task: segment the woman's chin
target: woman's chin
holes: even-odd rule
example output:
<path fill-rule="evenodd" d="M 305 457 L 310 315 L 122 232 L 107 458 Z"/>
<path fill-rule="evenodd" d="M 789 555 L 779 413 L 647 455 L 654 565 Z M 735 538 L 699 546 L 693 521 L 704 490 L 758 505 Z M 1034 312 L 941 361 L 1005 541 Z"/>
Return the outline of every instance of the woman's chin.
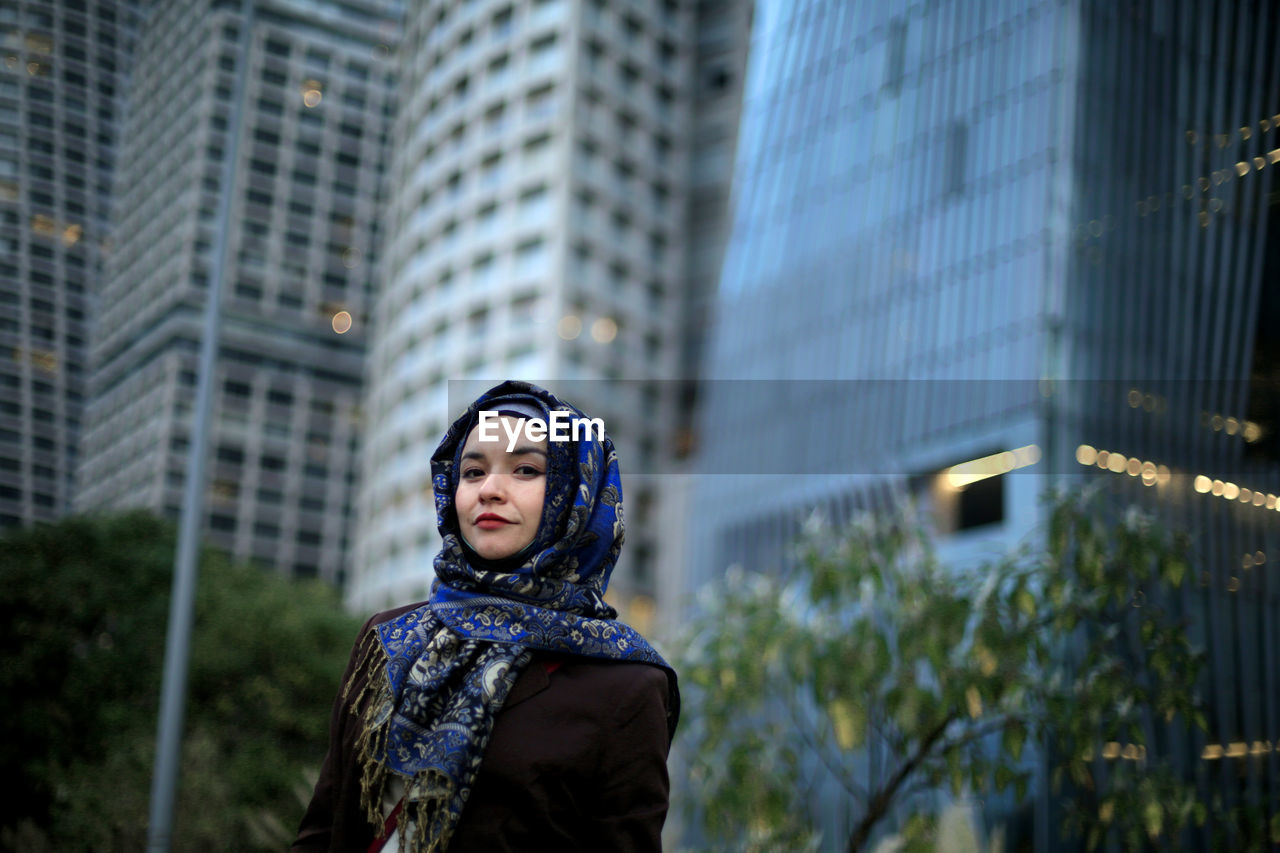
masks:
<path fill-rule="evenodd" d="M 478 542 L 470 542 L 472 550 L 483 559 L 490 561 L 501 561 L 517 555 L 528 543 L 513 545 L 509 542 L 484 541 L 484 537 L 476 537 L 482 540 Z"/>

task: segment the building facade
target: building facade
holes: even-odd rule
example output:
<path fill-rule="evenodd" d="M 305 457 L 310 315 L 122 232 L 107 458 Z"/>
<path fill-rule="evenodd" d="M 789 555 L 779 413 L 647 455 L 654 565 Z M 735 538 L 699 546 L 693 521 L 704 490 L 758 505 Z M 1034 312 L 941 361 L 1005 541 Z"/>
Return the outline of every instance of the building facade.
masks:
<path fill-rule="evenodd" d="M 394 67 L 399 7 L 393 2 L 326 3 L 261 0 L 239 4 L 192 0 L 152 6 L 141 28 L 118 173 L 114 238 L 95 315 L 92 389 L 84 433 L 77 508 L 92 509 L 144 506 L 175 516 L 180 509 L 206 295 L 219 260 L 224 271 L 204 529 L 208 540 L 234 554 L 297 576 L 345 581 L 359 452 L 364 358 L 380 234 L 381 187 L 394 103 Z M 224 219 L 218 204 L 228 194 Z M 222 168 L 234 151 L 233 169 Z"/>
<path fill-rule="evenodd" d="M 429 458 L 449 422 L 482 390 L 507 377 L 544 383 L 604 422 L 619 448 L 627 503 L 627 544 L 611 587 L 611 598 L 642 631 L 652 621 L 660 578 L 658 515 L 664 469 L 677 454 L 678 427 L 692 402 L 679 379 L 691 377 L 689 305 L 704 305 L 717 276 L 750 10 L 741 2 L 686 3 L 664 0 L 619 4 L 595 0 L 482 0 L 461 4 L 438 0 L 413 5 L 407 17 L 401 68 L 401 110 L 396 124 L 385 275 L 371 344 L 365 460 L 351 605 L 360 611 L 424 596 L 434 576 L 430 565 L 439 545 L 429 472 Z"/>
<path fill-rule="evenodd" d="M 0 528 L 53 519 L 71 508 L 88 377 L 89 327 L 105 253 L 109 250 L 110 199 L 119 147 L 119 131 L 130 57 L 137 26 L 137 4 L 112 0 L 33 2 L 16 1 L 0 7 L 0 252 L 0 506 Z"/>
<path fill-rule="evenodd" d="M 1272 571 L 1279 539 L 1275 344 L 1278 200 L 1274 175 L 1280 163 L 1280 24 L 1266 4 L 1215 2 L 1027 2 L 980 4 L 934 0 L 857 6 L 837 2 L 759 3 L 745 97 L 733 220 L 704 386 L 694 498 L 701 518 L 690 544 L 691 589 L 736 564 L 765 571 L 785 562 L 803 517 L 816 508 L 835 521 L 913 495 L 934 515 L 947 558 L 964 562 L 1037 537 L 1040 493 L 1049 485 L 1099 482 L 1119 501 L 1141 501 L 1193 535 L 1199 583 L 1173 603 L 1188 619 L 1190 639 L 1207 650 L 1208 733 L 1151 730 L 1151 746 L 1173 756 L 1205 794 L 1269 820 L 1280 788 L 1280 684 L 1273 673 L 1280 640 L 1280 587 Z M 1006 815 L 1035 849 L 1057 849 L 1058 804 L 1043 785 L 1034 805 Z M 837 800 L 818 798 L 814 816 L 836 850 L 849 828 Z M 996 474 L 961 490 L 950 484 L 951 468 L 969 462 Z M 1228 847 L 1246 842 L 1226 825 Z"/>

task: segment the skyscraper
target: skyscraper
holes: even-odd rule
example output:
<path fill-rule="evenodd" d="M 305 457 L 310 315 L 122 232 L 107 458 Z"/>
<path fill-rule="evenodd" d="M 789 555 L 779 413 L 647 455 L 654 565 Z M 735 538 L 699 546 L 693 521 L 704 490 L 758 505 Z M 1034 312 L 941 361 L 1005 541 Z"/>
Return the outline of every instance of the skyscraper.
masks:
<path fill-rule="evenodd" d="M 136 3 L 101 0 L 82 2 L 15 2 L 0 8 L 0 307 L 0 527 L 51 519 L 70 509 L 86 391 L 89 325 L 108 235 L 112 181 L 117 157 L 120 117 L 136 22 Z"/>
<path fill-rule="evenodd" d="M 642 630 L 652 616 L 659 579 L 657 513 L 662 484 L 658 474 L 676 453 L 678 426 L 690 403 L 676 379 L 690 377 L 690 308 L 703 306 L 718 269 L 750 9 L 740 2 L 686 3 L 658 0 L 620 5 L 599 0 L 480 0 L 415 4 L 408 14 L 401 69 L 404 97 L 396 127 L 385 279 L 370 357 L 366 452 L 351 603 L 361 610 L 422 595 L 432 581 L 431 560 L 439 547 L 428 460 L 447 424 L 477 392 L 507 376 L 545 382 L 604 422 L 620 448 L 627 502 L 628 541 L 611 590 L 612 598 Z"/>
<path fill-rule="evenodd" d="M 344 580 L 358 454 L 364 351 L 380 233 L 381 181 L 394 102 L 393 55 L 399 6 L 391 0 L 334 3 L 256 0 L 241 7 L 204 0 L 153 5 L 139 35 L 117 185 L 115 235 L 95 318 L 92 395 L 85 429 L 77 506 L 87 509 L 146 506 L 172 514 L 178 512 L 191 422 L 202 313 L 215 251 L 221 250 L 225 270 L 205 528 L 208 539 L 232 553 L 298 575 Z M 237 151 L 231 187 L 223 186 L 222 159 Z M 236 109 L 241 111 L 237 146 L 227 137 Z M 218 221 L 219 199 L 231 192 L 227 221 Z M 247 27 L 247 65 L 237 48 Z"/>
<path fill-rule="evenodd" d="M 1208 794 L 1219 791 L 1228 805 L 1276 803 L 1280 772 L 1275 750 L 1280 690 L 1274 675 L 1280 613 L 1274 576 L 1280 487 L 1276 450 L 1275 279 L 1280 270 L 1275 174 L 1280 158 L 1280 21 L 1268 4 L 1213 2 L 941 2 L 860 5 L 831 2 L 759 4 L 746 93 L 734 215 L 706 380 L 699 473 L 696 501 L 703 513 L 691 547 L 694 586 L 734 563 L 763 570 L 784 563 L 801 518 L 816 506 L 836 520 L 910 492 L 932 510 L 954 560 L 1011 544 L 1038 529 L 1037 495 L 1049 482 L 1106 483 L 1118 499 L 1142 501 L 1194 536 L 1198 585 L 1175 604 L 1189 622 L 1189 638 L 1208 651 L 1209 732 L 1153 737 Z M 1058 821 L 1044 788 L 1036 845 L 1051 846 Z M 974 462 L 992 475 L 961 489 L 947 476 L 955 465 Z"/>

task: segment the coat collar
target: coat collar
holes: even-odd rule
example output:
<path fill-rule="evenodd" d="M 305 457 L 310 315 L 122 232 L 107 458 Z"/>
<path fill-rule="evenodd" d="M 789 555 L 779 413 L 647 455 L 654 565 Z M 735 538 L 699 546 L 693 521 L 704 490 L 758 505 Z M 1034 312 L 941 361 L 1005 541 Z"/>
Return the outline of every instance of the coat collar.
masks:
<path fill-rule="evenodd" d="M 535 655 L 531 661 L 526 665 L 515 683 L 503 704 L 504 709 L 509 708 L 535 695 L 548 687 L 550 683 L 550 677 L 544 664 L 557 658 L 541 655 Z"/>

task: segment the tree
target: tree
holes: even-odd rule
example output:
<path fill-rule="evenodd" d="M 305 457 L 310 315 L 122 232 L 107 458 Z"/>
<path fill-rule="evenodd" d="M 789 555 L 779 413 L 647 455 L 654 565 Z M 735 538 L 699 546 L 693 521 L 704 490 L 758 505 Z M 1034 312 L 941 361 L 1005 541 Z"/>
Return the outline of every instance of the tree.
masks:
<path fill-rule="evenodd" d="M 1051 767 L 1054 789 L 1070 793 L 1064 829 L 1093 849 L 1106 839 L 1130 850 L 1177 834 L 1191 822 L 1204 822 L 1206 811 L 1163 747 L 1179 727 L 1205 724 L 1195 690 L 1204 655 L 1191 648 L 1178 613 L 1176 592 L 1187 575 L 1187 543 L 1136 509 L 1111 522 L 1097 503 L 1077 498 L 1052 505 L 1044 548 L 964 570 L 941 567 L 919 522 L 906 509 L 890 517 L 862 516 L 836 534 L 811 523 L 795 568 L 782 576 L 731 573 L 724 584 L 703 596 L 680 662 L 687 686 L 683 749 L 688 753 L 697 821 L 709 838 L 734 850 L 813 849 L 820 841 L 807 805 L 814 790 L 837 788 L 852 817 L 846 849 L 859 852 L 896 822 L 908 849 L 924 849 L 936 826 L 937 792 L 1002 792 L 1022 801 L 1039 760 L 1024 749 L 1031 742 Z"/>
<path fill-rule="evenodd" d="M 6 777 L 19 782 L 0 807 L 0 848 L 29 850 L 136 850 L 144 847 L 175 537 L 171 524 L 141 512 L 121 515 L 70 518 L 54 524 L 7 531 L 0 543 L 0 643 L 6 664 L 0 672 L 0 707 L 8 726 L 0 757 Z M 359 621 L 343 614 L 335 591 L 318 582 L 295 582 L 207 551 L 201 558 L 175 834 L 183 850 L 278 849 L 287 844 L 301 815 L 300 794 L 307 795 L 326 743 L 328 712 Z"/>

